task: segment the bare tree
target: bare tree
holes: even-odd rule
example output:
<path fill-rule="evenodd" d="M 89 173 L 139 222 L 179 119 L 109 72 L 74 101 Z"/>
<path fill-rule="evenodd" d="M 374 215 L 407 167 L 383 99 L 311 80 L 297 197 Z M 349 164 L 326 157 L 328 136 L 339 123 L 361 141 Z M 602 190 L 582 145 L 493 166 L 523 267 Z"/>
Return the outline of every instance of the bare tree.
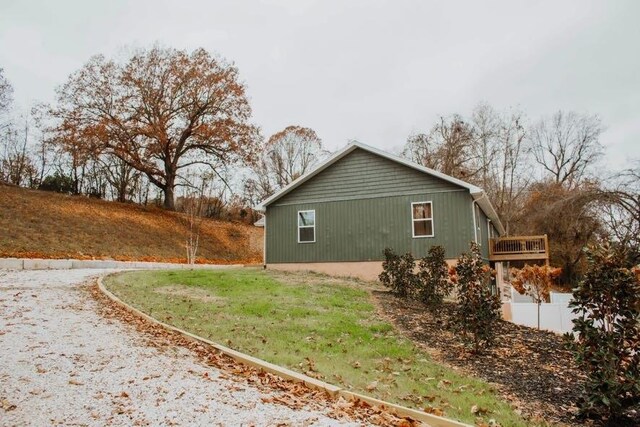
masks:
<path fill-rule="evenodd" d="M 216 171 L 217 167 L 239 160 L 251 160 L 255 154 L 257 129 L 248 123 L 251 112 L 244 85 L 239 81 L 237 68 L 201 49 L 190 52 L 155 47 L 148 50 L 140 50 L 122 64 L 96 55 L 79 71 L 71 75 L 67 83 L 58 90 L 56 106 L 49 111 L 58 122 L 53 130 L 60 138 L 78 138 L 79 143 L 89 145 L 91 149 L 98 148 L 100 152 L 113 155 L 147 176 L 148 180 L 163 192 L 165 209 L 174 209 L 174 191 L 180 171 L 193 165 L 204 165 Z"/>
<path fill-rule="evenodd" d="M 321 139 L 317 135 L 315 131 L 309 128 L 297 126 L 288 126 L 287 128 L 271 136 L 266 144 L 267 158 L 266 160 L 268 169 L 275 175 L 276 183 L 279 188 L 283 187 L 305 173 L 326 154 L 323 148 Z"/>
<path fill-rule="evenodd" d="M 635 257 L 635 263 L 640 262 L 640 161 L 636 161 L 634 166 L 617 174 L 610 180 L 616 183 L 610 189 L 604 189 L 601 194 L 603 219 L 609 233 L 614 240 L 631 249 L 631 256 Z"/>
<path fill-rule="evenodd" d="M 401 154 L 414 162 L 435 170 L 439 169 L 440 165 L 439 155 L 438 152 L 439 146 L 434 137 L 433 136 L 433 132 L 427 133 L 416 133 L 409 136 Z"/>
<path fill-rule="evenodd" d="M 418 134 L 410 136 L 402 154 L 415 162 L 455 177 L 466 180 L 473 178 L 480 171 L 475 163 L 476 155 L 473 149 L 475 138 L 473 128 L 457 114 L 447 118 L 441 117 L 439 122 L 426 134 Z"/>
<path fill-rule="evenodd" d="M 138 180 L 140 172 L 121 159 L 114 156 L 103 155 L 97 157 L 96 161 L 100 166 L 100 171 L 115 193 L 115 200 L 119 202 L 124 202 L 128 201 L 132 194 L 134 186 Z"/>
<path fill-rule="evenodd" d="M 536 161 L 556 183 L 571 187 L 578 185 L 595 162 L 603 156 L 603 148 L 598 139 L 603 129 L 600 120 L 597 116 L 582 115 L 572 112 L 559 111 L 551 117 L 541 120 L 531 133 L 533 154 Z"/>
<path fill-rule="evenodd" d="M 324 158 L 328 153 L 323 147 L 322 141 L 313 129 L 297 126 L 289 126 L 283 130 L 271 136 L 265 145 L 263 154 L 252 168 L 252 176 L 246 180 L 244 188 L 245 197 L 254 203 L 262 200 L 307 172 Z"/>
<path fill-rule="evenodd" d="M 479 171 L 476 177 L 475 182 L 482 188 L 486 190 L 495 185 L 497 179 L 496 174 L 498 171 L 496 167 L 496 161 L 502 147 L 498 138 L 502 127 L 502 121 L 500 116 L 492 107 L 487 104 L 479 104 L 474 109 L 472 113 L 471 123 L 474 131 L 474 142 L 471 146 L 471 151 L 474 155 L 476 167 Z"/>
<path fill-rule="evenodd" d="M 24 127 L 17 129 L 13 123 L 5 127 L 0 135 L 0 168 L 0 181 L 4 181 L 19 186 L 25 186 L 32 187 L 36 185 L 38 174 L 36 166 L 29 149 L 29 135 L 30 127 L 28 118 L 25 118 Z"/>
<path fill-rule="evenodd" d="M 5 113 L 9 108 L 12 102 L 13 98 L 13 88 L 9 81 L 5 77 L 3 68 L 0 68 L 0 114 Z M 2 123 L 0 123 L 0 128 L 2 127 Z"/>
<path fill-rule="evenodd" d="M 200 189 L 189 192 L 185 198 L 183 207 L 187 218 L 188 231 L 185 246 L 187 253 L 187 262 L 192 265 L 196 262 L 199 245 L 200 231 L 203 219 L 202 212 L 204 197 L 204 181 L 203 185 Z"/>
<path fill-rule="evenodd" d="M 273 194 L 278 188 L 273 177 L 270 173 L 266 158 L 266 154 L 263 154 L 248 172 L 251 175 L 245 179 L 243 191 L 244 197 L 247 203 L 253 206 Z"/>
<path fill-rule="evenodd" d="M 521 113 L 515 111 L 499 116 L 496 120 L 496 126 L 493 135 L 494 143 L 492 147 L 492 160 L 482 167 L 483 175 L 487 174 L 488 178 L 483 186 L 502 221 L 509 235 L 514 219 L 518 217 L 522 208 L 526 192 L 532 179 L 531 175 L 527 170 L 527 163 L 529 159 L 529 149 L 526 138 L 526 132 Z"/>

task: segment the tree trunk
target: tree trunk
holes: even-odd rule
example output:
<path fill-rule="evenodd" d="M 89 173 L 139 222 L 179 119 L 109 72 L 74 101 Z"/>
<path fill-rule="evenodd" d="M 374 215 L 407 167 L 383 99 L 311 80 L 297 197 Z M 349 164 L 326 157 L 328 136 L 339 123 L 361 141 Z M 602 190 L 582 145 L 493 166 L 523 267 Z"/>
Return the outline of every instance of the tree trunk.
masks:
<path fill-rule="evenodd" d="M 127 200 L 126 196 L 127 194 L 127 189 L 126 185 L 121 185 L 120 188 L 117 189 L 117 201 L 123 203 L 125 203 Z"/>
<path fill-rule="evenodd" d="M 174 193 L 177 170 L 174 164 L 171 162 L 167 152 L 167 156 L 164 160 L 165 172 L 165 185 L 163 189 L 164 193 L 164 208 L 168 210 L 175 211 L 175 206 Z"/>
<path fill-rule="evenodd" d="M 117 201 L 123 203 L 127 202 L 127 192 L 129 185 L 129 180 L 128 182 L 129 177 L 126 175 L 121 175 L 116 189 L 117 193 Z"/>
<path fill-rule="evenodd" d="M 169 185 L 168 183 L 163 190 L 164 194 L 164 208 L 168 210 L 174 211 L 175 209 L 174 192 L 174 188 L 173 184 Z"/>

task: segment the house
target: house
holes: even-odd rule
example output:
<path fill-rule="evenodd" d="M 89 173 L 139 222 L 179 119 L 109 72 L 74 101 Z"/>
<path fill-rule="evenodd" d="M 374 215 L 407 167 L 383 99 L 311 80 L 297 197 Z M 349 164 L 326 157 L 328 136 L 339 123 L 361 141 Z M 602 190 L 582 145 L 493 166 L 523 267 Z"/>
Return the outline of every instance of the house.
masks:
<path fill-rule="evenodd" d="M 452 262 L 463 252 L 468 250 L 470 241 L 478 242 L 485 261 L 491 262 L 490 242 L 505 234 L 505 229 L 483 190 L 463 181 L 355 141 L 334 154 L 311 171 L 300 177 L 264 201 L 258 208 L 264 215 L 265 237 L 264 263 L 266 268 L 286 270 L 307 270 L 337 275 L 354 276 L 369 280 L 375 279 L 382 270 L 383 250 L 388 246 L 398 253 L 410 252 L 417 258 L 425 256 L 432 245 L 444 246 L 448 260 Z"/>

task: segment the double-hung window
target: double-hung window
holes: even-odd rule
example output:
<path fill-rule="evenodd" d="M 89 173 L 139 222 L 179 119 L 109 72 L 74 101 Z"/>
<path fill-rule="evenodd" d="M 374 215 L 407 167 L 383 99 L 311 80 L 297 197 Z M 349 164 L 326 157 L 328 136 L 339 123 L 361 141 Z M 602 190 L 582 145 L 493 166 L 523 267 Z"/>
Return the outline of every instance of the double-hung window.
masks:
<path fill-rule="evenodd" d="M 414 238 L 423 237 L 434 237 L 434 231 L 432 202 L 428 201 L 424 202 L 419 202 L 411 203 L 412 217 L 412 233 Z"/>
<path fill-rule="evenodd" d="M 297 217 L 298 231 L 298 243 L 315 243 L 315 210 L 306 210 L 304 211 L 298 211 Z"/>

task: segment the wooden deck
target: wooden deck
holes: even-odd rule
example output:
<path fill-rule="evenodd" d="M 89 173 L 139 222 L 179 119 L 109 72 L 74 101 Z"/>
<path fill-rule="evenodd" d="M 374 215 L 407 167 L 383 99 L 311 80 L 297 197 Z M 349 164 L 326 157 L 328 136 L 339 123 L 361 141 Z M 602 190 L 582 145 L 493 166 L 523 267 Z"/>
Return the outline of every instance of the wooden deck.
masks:
<path fill-rule="evenodd" d="M 536 236 L 513 236 L 490 239 L 489 252 L 489 257 L 490 261 L 508 261 L 531 260 L 543 260 L 548 264 L 549 256 L 549 248 L 547 235 L 538 235 Z"/>

